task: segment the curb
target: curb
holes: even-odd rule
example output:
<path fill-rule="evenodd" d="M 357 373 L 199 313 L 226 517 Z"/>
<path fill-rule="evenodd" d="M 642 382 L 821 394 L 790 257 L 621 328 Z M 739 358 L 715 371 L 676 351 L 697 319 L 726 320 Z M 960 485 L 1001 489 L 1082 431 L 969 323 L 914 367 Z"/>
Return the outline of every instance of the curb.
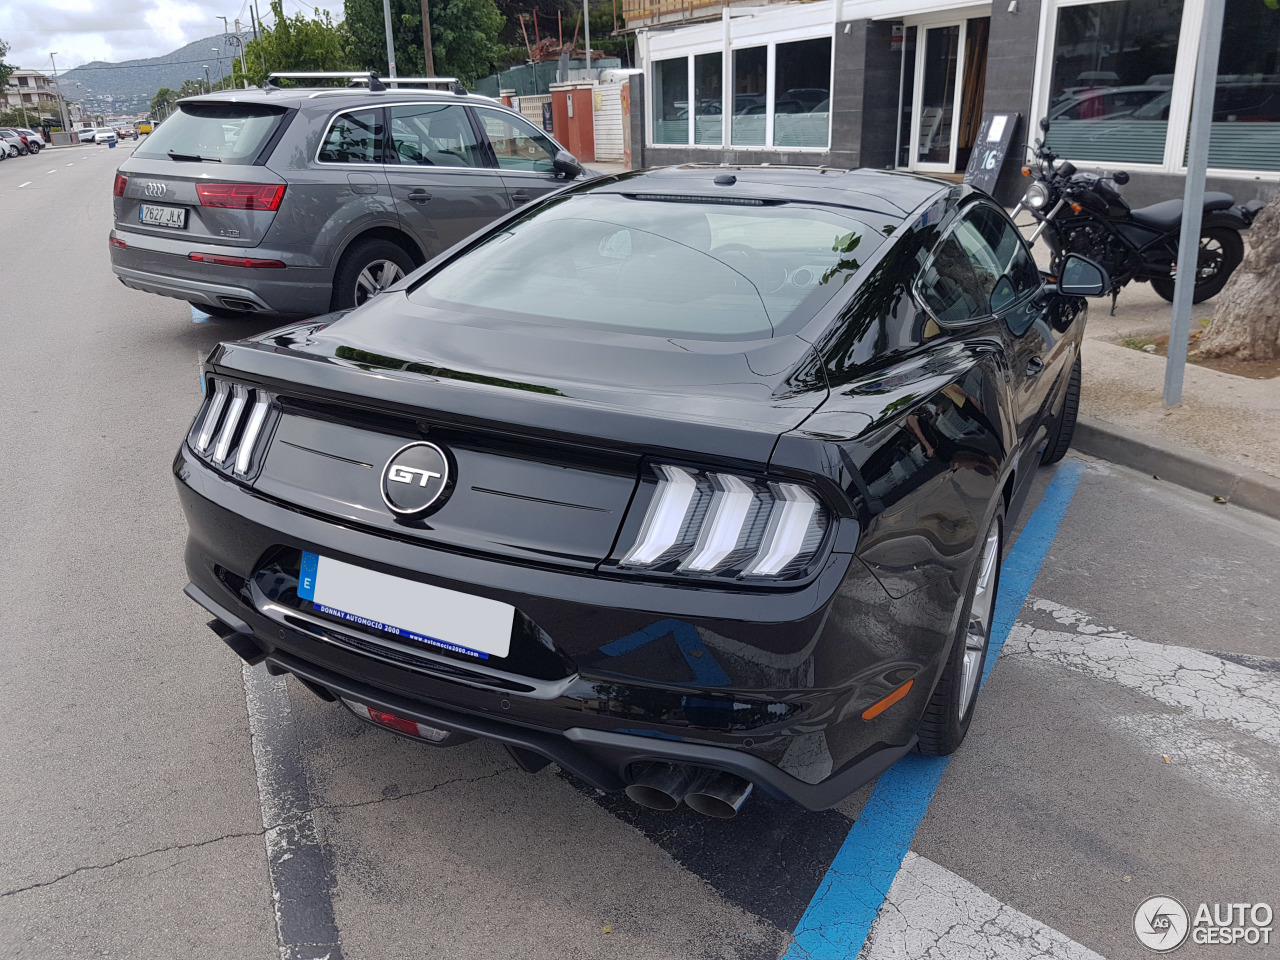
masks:
<path fill-rule="evenodd" d="M 1155 477 L 1280 520 L 1280 480 L 1255 469 L 1240 466 L 1191 449 L 1165 444 L 1125 427 L 1082 416 L 1077 421 L 1072 447 L 1082 453 L 1134 469 Z"/>

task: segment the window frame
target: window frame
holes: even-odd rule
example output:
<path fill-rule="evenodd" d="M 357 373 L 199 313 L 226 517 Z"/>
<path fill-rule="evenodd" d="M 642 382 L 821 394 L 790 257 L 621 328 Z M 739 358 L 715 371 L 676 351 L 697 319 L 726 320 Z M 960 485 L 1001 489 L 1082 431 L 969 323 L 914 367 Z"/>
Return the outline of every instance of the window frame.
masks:
<path fill-rule="evenodd" d="M 551 177 L 558 177 L 559 173 L 554 166 L 555 158 L 562 147 L 546 132 L 525 117 L 487 104 L 485 105 L 468 105 L 467 109 L 472 119 L 473 128 L 481 140 L 481 144 L 490 165 L 504 176 L 526 175 L 544 179 Z M 555 149 L 552 153 L 552 168 L 548 171 L 502 167 L 485 126 L 482 112 L 487 110 L 500 117 L 518 130 L 521 122 L 535 132 L 528 139 L 542 139 L 550 143 Z"/>
<path fill-rule="evenodd" d="M 376 104 L 348 108 L 334 113 L 327 123 L 317 145 L 313 163 L 320 166 L 330 166 L 353 167 L 363 169 L 387 165 L 387 142 L 389 135 L 389 104 Z M 371 162 L 348 161 L 328 161 L 320 158 L 333 126 L 342 117 L 363 111 L 371 111 L 379 114 L 383 132 L 381 148 L 377 152 L 377 158 Z"/>
<path fill-rule="evenodd" d="M 1070 156 L 1063 156 L 1081 169 L 1123 169 L 1131 171 L 1163 173 L 1179 176 L 1186 176 L 1185 153 L 1189 132 L 1197 50 L 1205 11 L 1205 0 L 1183 0 L 1183 9 L 1171 97 L 1168 126 L 1162 162 L 1158 163 L 1078 160 Z M 1094 3 L 1119 2 L 1124 0 L 1044 0 L 1041 6 L 1036 71 L 1033 87 L 1033 117 L 1037 119 L 1048 114 L 1058 14 L 1061 9 Z M 1275 182 L 1280 181 L 1280 170 L 1209 167 L 1208 176 Z"/>
<path fill-rule="evenodd" d="M 714 151 L 730 150 L 763 153 L 801 153 L 823 154 L 831 151 L 833 111 L 828 107 L 825 146 L 774 146 L 774 118 L 777 47 L 791 43 L 816 40 L 828 40 L 830 45 L 827 85 L 829 97 L 835 86 L 836 48 L 835 24 L 828 21 L 819 28 L 811 26 L 792 31 L 782 25 L 766 34 L 753 33 L 734 38 L 731 27 L 726 29 L 723 39 L 696 42 L 659 52 L 644 51 L 645 78 L 646 148 L 669 148 Z M 732 143 L 732 98 L 734 94 L 734 55 L 737 51 L 764 47 L 766 52 L 765 143 L 760 145 L 745 145 Z M 655 113 L 656 63 L 685 59 L 690 106 L 684 143 L 660 143 L 655 140 Z M 724 119 L 720 144 L 697 144 L 695 131 L 696 57 L 712 53 L 722 53 L 721 115 Z"/>
<path fill-rule="evenodd" d="M 946 321 L 938 317 L 924 296 L 923 285 L 924 278 L 932 266 L 942 245 L 949 240 L 959 227 L 975 211 L 983 208 L 997 212 L 1024 248 L 1033 265 L 1036 261 L 1022 234 L 1004 210 L 994 203 L 982 197 L 976 197 L 958 208 L 946 228 L 930 250 L 924 262 L 917 270 L 910 287 L 911 293 L 918 306 L 943 330 L 962 330 L 999 319 L 1022 306 L 1044 291 L 1043 278 L 1039 285 L 1003 307 L 998 311 L 992 310 L 980 316 L 957 322 Z M 1004 274 L 996 278 L 997 282 Z"/>
<path fill-rule="evenodd" d="M 491 170 L 497 166 L 488 138 L 470 105 L 442 103 L 438 101 L 407 101 L 388 104 L 381 107 L 384 112 L 384 138 L 381 165 L 385 167 L 393 167 L 407 169 L 428 169 L 433 173 L 453 170 L 458 171 L 472 171 Z M 432 106 L 461 107 L 468 127 L 477 141 L 476 149 L 482 162 L 478 165 L 448 166 L 403 162 L 393 145 L 394 139 L 392 110 L 397 107 Z M 363 164 L 350 164 L 356 166 L 366 166 Z"/>

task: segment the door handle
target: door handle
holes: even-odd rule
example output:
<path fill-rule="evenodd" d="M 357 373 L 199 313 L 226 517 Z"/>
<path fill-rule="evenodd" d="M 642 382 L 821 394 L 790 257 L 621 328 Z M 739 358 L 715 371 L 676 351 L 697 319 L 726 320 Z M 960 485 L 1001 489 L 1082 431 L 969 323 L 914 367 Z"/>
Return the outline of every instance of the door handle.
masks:
<path fill-rule="evenodd" d="M 413 202 L 421 204 L 432 200 L 432 195 L 426 190 L 420 188 L 412 191 L 408 194 L 408 199 Z"/>
<path fill-rule="evenodd" d="M 1033 357 L 1028 362 L 1026 370 L 1026 376 L 1031 377 L 1036 377 L 1044 370 L 1044 362 L 1042 358 L 1038 357 Z"/>
<path fill-rule="evenodd" d="M 525 190 L 519 190 L 511 195 L 512 202 L 517 205 L 525 203 L 531 200 L 532 198 Z"/>

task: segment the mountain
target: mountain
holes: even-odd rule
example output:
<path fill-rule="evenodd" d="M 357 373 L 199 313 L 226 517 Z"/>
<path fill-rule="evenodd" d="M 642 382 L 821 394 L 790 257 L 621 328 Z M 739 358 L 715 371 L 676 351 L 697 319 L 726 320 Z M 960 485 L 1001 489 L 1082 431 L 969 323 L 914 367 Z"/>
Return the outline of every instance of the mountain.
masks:
<path fill-rule="evenodd" d="M 60 74 L 59 78 L 62 91 L 67 100 L 77 100 L 93 112 L 111 115 L 125 115 L 148 110 L 152 99 L 161 87 L 177 89 L 185 79 L 204 78 L 203 65 L 208 64 L 210 76 L 216 81 L 219 75 L 218 60 L 212 48 L 220 48 L 222 73 L 230 73 L 233 45 L 224 43 L 224 36 L 220 34 L 195 41 L 162 56 L 114 63 L 97 61 L 79 66 Z"/>

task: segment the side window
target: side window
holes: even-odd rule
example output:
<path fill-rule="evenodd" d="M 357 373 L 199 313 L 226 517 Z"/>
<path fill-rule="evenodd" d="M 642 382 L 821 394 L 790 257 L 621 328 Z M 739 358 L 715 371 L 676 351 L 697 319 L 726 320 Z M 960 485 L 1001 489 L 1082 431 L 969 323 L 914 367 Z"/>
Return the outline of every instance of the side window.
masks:
<path fill-rule="evenodd" d="M 340 115 L 332 122 L 318 155 L 318 161 L 328 163 L 381 163 L 383 132 L 380 108 L 350 112 Z"/>
<path fill-rule="evenodd" d="M 1040 288 L 1039 273 L 1024 242 L 1013 226 L 997 211 L 985 204 L 978 204 L 965 213 L 955 227 L 938 245 L 920 281 L 920 292 L 927 305 L 941 323 L 959 323 L 1001 312 Z"/>
<path fill-rule="evenodd" d="M 482 108 L 477 110 L 497 159 L 498 166 L 503 169 L 550 173 L 555 173 L 554 160 L 556 149 L 555 144 L 533 125 L 519 118 Z"/>
<path fill-rule="evenodd" d="M 390 118 L 392 148 L 400 164 L 447 167 L 485 167 L 480 141 L 475 135 L 464 107 L 460 105 L 426 103 L 413 105 L 394 106 L 390 108 Z"/>

